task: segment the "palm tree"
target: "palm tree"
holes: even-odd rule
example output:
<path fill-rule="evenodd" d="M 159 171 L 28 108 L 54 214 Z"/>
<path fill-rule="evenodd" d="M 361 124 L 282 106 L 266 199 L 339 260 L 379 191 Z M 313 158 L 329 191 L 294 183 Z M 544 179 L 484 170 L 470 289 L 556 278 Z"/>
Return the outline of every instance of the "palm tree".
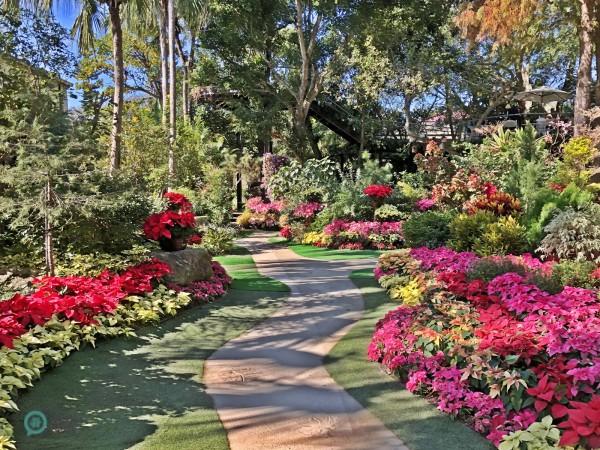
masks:
<path fill-rule="evenodd" d="M 103 4 L 107 9 L 112 39 L 113 61 L 113 82 L 114 86 L 113 99 L 112 127 L 111 132 L 108 174 L 112 175 L 120 168 L 121 154 L 122 115 L 124 96 L 124 79 L 123 42 L 121 12 L 121 6 L 128 0 L 4 0 L 0 0 L 0 6 L 6 9 L 11 8 L 17 10 L 26 7 L 30 7 L 39 12 L 49 12 L 56 6 L 76 3 L 79 9 L 79 13 L 73 25 L 72 32 L 76 37 L 80 49 L 90 49 L 93 45 L 95 35 L 104 29 L 104 15 Z"/>

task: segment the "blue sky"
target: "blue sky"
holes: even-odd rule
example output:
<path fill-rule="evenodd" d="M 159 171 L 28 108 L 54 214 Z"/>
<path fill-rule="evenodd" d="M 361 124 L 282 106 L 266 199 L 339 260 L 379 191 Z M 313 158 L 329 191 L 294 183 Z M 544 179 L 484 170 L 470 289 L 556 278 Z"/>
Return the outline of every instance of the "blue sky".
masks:
<path fill-rule="evenodd" d="M 70 32 L 78 12 L 75 2 L 61 2 L 60 8 L 54 7 L 54 15 L 57 21 Z M 69 107 L 80 107 L 80 93 L 73 90 L 72 94 L 77 95 L 78 98 L 69 98 Z M 78 55 L 77 45 L 72 41 L 71 51 L 76 55 Z M 72 78 L 68 80 L 74 83 Z"/>

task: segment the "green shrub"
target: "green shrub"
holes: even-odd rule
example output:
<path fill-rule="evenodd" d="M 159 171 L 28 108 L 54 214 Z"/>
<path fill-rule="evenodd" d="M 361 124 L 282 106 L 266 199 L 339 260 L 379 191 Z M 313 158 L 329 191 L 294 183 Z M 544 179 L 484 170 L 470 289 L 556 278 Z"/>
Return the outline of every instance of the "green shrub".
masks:
<path fill-rule="evenodd" d="M 383 221 L 395 221 L 400 220 L 406 218 L 407 214 L 399 209 L 398 207 L 389 204 L 385 204 L 376 209 L 374 216 L 376 220 Z"/>
<path fill-rule="evenodd" d="M 573 261 L 565 260 L 558 263 L 553 266 L 552 277 L 559 283 L 564 286 L 569 286 L 592 289 L 600 287 L 600 280 L 591 279 L 591 274 L 597 267 L 595 263 L 588 261 Z"/>
<path fill-rule="evenodd" d="M 210 223 L 218 225 L 226 224 L 231 218 L 232 205 L 235 192 L 231 175 L 225 169 L 215 166 L 206 166 L 205 173 L 204 183 L 201 189 L 202 207 L 198 210 L 204 215 L 208 215 Z"/>
<path fill-rule="evenodd" d="M 585 210 L 579 211 L 569 208 L 557 215 L 544 229 L 546 235 L 537 250 L 545 257 L 556 257 L 560 259 L 571 259 L 577 261 L 589 261 L 600 262 L 600 206 L 596 205 Z"/>
<path fill-rule="evenodd" d="M 488 282 L 501 275 L 508 273 L 515 273 L 526 277 L 527 272 L 524 266 L 515 263 L 505 258 L 493 258 L 495 259 L 482 258 L 473 264 L 467 273 L 468 280 L 477 280 L 479 279 Z"/>
<path fill-rule="evenodd" d="M 404 223 L 403 230 L 404 239 L 407 246 L 412 247 L 420 247 L 425 246 L 431 248 L 443 246 L 446 242 L 449 236 L 449 225 L 453 218 L 453 215 L 447 212 L 428 211 L 420 214 L 414 214 Z"/>
<path fill-rule="evenodd" d="M 513 254 L 518 255 L 528 250 L 528 242 L 526 238 L 526 228 L 518 223 L 512 216 L 502 217 L 496 222 L 488 225 L 483 233 L 476 241 L 472 249 L 480 256 L 501 255 Z"/>
<path fill-rule="evenodd" d="M 526 278 L 528 282 L 547 292 L 555 294 L 562 290 L 562 284 L 553 278 L 540 272 L 528 270 L 527 268 L 506 258 L 482 258 L 474 264 L 467 274 L 468 278 L 472 280 L 480 279 L 489 282 L 497 277 L 507 273 L 515 273 Z"/>
<path fill-rule="evenodd" d="M 107 269 L 114 272 L 118 272 L 149 258 L 150 249 L 136 244 L 132 249 L 123 251 L 118 254 L 97 253 L 89 254 L 83 254 L 66 252 L 59 256 L 56 266 L 56 275 L 61 276 L 77 275 L 94 276 L 99 275 L 103 270 Z"/>
<path fill-rule="evenodd" d="M 472 250 L 477 240 L 485 231 L 488 226 L 497 221 L 497 217 L 490 211 L 479 211 L 475 214 L 471 215 L 464 213 L 460 214 L 453 219 L 449 226 L 450 234 L 449 246 L 456 251 L 467 251 Z"/>
<path fill-rule="evenodd" d="M 222 227 L 213 225 L 209 225 L 203 228 L 202 242 L 202 246 L 213 255 L 220 255 L 226 253 L 233 248 L 233 242 L 237 234 L 235 229 L 231 227 Z"/>
<path fill-rule="evenodd" d="M 584 136 L 571 138 L 564 146 L 563 151 L 563 160 L 559 165 L 557 176 L 557 182 L 565 184 L 573 183 L 579 186 L 585 186 L 587 183 L 591 174 L 591 170 L 586 170 L 586 166 L 591 162 L 594 156 L 595 152 L 592 139 Z"/>
<path fill-rule="evenodd" d="M 557 213 L 570 207 L 577 210 L 584 209 L 592 202 L 593 194 L 573 184 L 569 184 L 563 191 L 559 193 L 550 189 L 543 189 L 539 191 L 529 207 L 525 210 L 525 221 L 527 228 L 527 236 L 532 246 L 536 246 L 540 242 L 544 235 L 544 229 Z"/>

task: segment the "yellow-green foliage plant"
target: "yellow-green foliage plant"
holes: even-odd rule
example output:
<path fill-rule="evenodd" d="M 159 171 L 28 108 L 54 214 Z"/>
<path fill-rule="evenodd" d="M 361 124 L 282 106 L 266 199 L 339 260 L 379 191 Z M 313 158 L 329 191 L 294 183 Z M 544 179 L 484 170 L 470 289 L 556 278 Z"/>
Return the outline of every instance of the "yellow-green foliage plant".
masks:
<path fill-rule="evenodd" d="M 15 448 L 12 438 L 13 432 L 12 427 L 5 417 L 12 412 L 19 410 L 15 402 L 19 390 L 31 387 L 34 381 L 40 378 L 44 371 L 60 365 L 72 353 L 85 344 L 94 346 L 97 339 L 101 337 L 134 336 L 133 326 L 159 321 L 163 316 L 172 316 L 192 301 L 191 296 L 185 293 L 177 293 L 161 285 L 151 293 L 141 296 L 130 296 L 119 305 L 112 315 L 96 315 L 97 323 L 83 326 L 68 320 L 58 320 L 55 316 L 42 326 L 38 325 L 13 341 L 13 348 L 4 347 L 0 348 L 0 450 Z"/>
<path fill-rule="evenodd" d="M 404 305 L 409 306 L 415 306 L 421 304 L 426 291 L 426 283 L 422 275 L 417 275 L 417 276 L 410 278 L 408 282 L 393 286 L 389 291 L 390 298 L 397 300 L 401 300 Z"/>
<path fill-rule="evenodd" d="M 564 447 L 559 445 L 560 437 L 560 431 L 558 427 L 552 423 L 552 416 L 545 416 L 541 421 L 535 422 L 529 426 L 526 430 L 515 431 L 504 437 L 498 448 L 500 450 L 570 450 L 568 449 L 576 450 L 572 447 Z"/>
<path fill-rule="evenodd" d="M 502 255 L 513 254 L 518 255 L 528 250 L 528 242 L 526 236 L 526 228 L 522 225 L 512 216 L 501 217 L 497 222 L 490 224 L 486 227 L 484 232 L 475 242 L 473 249 L 480 256 Z"/>
<path fill-rule="evenodd" d="M 558 169 L 557 176 L 557 182 L 564 184 L 574 183 L 580 186 L 586 186 L 592 173 L 587 167 L 593 159 L 596 153 L 591 138 L 584 136 L 571 138 L 564 146 L 563 151 L 563 160 Z"/>

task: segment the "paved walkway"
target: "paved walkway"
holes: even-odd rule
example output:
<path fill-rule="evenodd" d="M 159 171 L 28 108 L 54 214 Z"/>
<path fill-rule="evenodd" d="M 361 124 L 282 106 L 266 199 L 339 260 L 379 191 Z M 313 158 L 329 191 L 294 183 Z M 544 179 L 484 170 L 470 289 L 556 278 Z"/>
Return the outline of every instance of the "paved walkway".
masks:
<path fill-rule="evenodd" d="M 251 251 L 260 273 L 286 283 L 293 293 L 287 303 L 272 317 L 238 338 L 231 341 L 212 355 L 205 365 L 204 380 L 227 432 L 232 450 L 285 449 L 330 449 L 383 450 L 392 449 L 409 450 L 382 423 L 335 383 L 322 364 L 322 359 L 360 316 L 363 306 L 361 295 L 348 278 L 350 271 L 375 265 L 364 260 L 346 261 L 317 261 L 299 257 L 290 250 L 269 245 L 266 240 L 274 234 L 258 233 L 239 242 Z"/>

